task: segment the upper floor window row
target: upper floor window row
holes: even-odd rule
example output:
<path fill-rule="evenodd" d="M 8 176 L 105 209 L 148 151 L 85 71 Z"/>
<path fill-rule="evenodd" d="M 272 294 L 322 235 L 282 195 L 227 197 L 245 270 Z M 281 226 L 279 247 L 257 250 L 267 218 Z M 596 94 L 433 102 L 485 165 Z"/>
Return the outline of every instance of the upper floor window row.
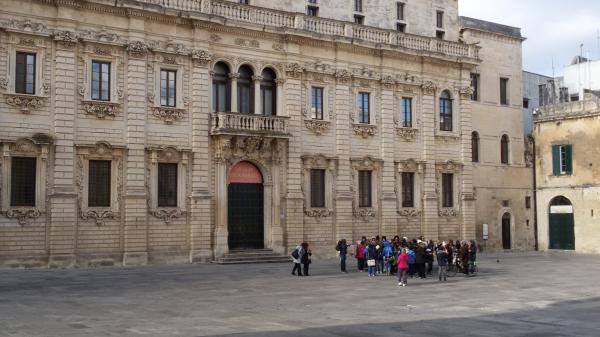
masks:
<path fill-rule="evenodd" d="M 35 89 L 36 85 L 36 54 L 28 52 L 16 52 L 15 71 L 15 93 L 22 94 L 35 95 L 36 93 Z"/>

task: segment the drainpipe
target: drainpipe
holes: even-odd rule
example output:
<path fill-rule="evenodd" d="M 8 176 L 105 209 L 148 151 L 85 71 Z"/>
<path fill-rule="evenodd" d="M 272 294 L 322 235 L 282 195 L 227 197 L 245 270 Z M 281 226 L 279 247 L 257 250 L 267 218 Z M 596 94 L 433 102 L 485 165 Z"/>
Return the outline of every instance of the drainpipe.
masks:
<path fill-rule="evenodd" d="M 533 156 L 532 154 L 533 160 L 533 196 L 534 218 L 534 247 L 535 251 L 539 251 L 538 236 L 538 220 L 537 197 L 537 184 L 536 161 L 536 144 L 535 139 L 532 135 L 530 140 L 531 140 L 533 148 Z M 535 130 L 535 123 L 534 128 Z"/>

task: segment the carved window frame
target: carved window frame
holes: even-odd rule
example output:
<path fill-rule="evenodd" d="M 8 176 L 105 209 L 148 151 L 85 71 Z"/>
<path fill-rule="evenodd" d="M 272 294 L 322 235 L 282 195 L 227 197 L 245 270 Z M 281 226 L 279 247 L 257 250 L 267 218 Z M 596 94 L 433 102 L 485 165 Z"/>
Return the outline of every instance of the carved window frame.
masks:
<path fill-rule="evenodd" d="M 109 54 L 101 54 L 97 52 L 103 48 L 98 47 L 94 49 L 88 48 L 83 52 L 81 57 L 83 62 L 83 77 L 80 89 L 80 94 L 83 94 L 83 101 L 93 103 L 107 103 L 120 104 L 122 97 L 122 91 L 119 80 L 119 68 L 122 62 L 122 57 L 114 52 L 112 48 L 107 49 Z M 92 70 L 92 61 L 109 62 L 110 64 L 110 101 L 96 100 L 92 99 L 91 94 Z"/>
<path fill-rule="evenodd" d="M 30 97 L 35 97 L 46 98 L 48 93 L 47 82 L 46 84 L 44 73 L 44 67 L 46 62 L 47 46 L 46 46 L 38 41 L 39 37 L 35 36 L 10 35 L 8 40 L 7 53 L 6 81 L 6 94 Z M 17 52 L 33 53 L 36 55 L 35 94 L 26 94 L 16 93 L 15 89 L 16 71 L 16 56 Z M 23 43 L 27 40 L 27 44 Z"/>
<path fill-rule="evenodd" d="M 186 95 L 185 79 L 186 69 L 186 65 L 181 55 L 165 55 L 157 54 L 154 58 L 153 64 L 150 65 L 152 72 L 152 77 L 153 87 L 148 98 L 152 115 L 157 119 L 161 120 L 166 124 L 170 125 L 177 121 L 185 120 L 187 108 L 189 101 Z M 161 106 L 160 101 L 160 90 L 161 92 L 160 82 L 161 70 L 168 70 L 176 72 L 175 92 L 176 96 L 176 105 L 173 107 Z"/>
<path fill-rule="evenodd" d="M 460 197 L 462 194 L 462 177 L 463 165 L 459 163 L 449 160 L 450 161 L 436 163 L 436 185 L 438 200 L 439 217 L 457 217 L 461 209 L 460 205 L 461 203 Z M 453 174 L 453 207 L 443 207 L 443 181 L 442 174 Z"/>
<path fill-rule="evenodd" d="M 302 182 L 304 198 L 304 210 L 306 216 L 320 218 L 332 216 L 335 213 L 334 210 L 335 183 L 337 174 L 337 159 L 320 154 L 316 155 L 306 155 L 302 156 L 303 167 L 302 170 Z M 320 169 L 325 170 L 325 207 L 311 207 L 311 169 Z"/>
<path fill-rule="evenodd" d="M 435 136 L 455 139 L 458 141 L 460 137 L 461 115 L 460 111 L 461 101 L 461 97 L 457 91 L 447 87 L 446 87 L 436 90 L 434 98 L 435 118 Z M 450 94 L 450 98 L 452 111 L 452 131 L 445 131 L 441 130 L 440 125 L 441 118 L 440 113 L 441 113 L 440 104 L 441 94 L 446 91 Z"/>
<path fill-rule="evenodd" d="M 416 141 L 419 133 L 420 120 L 419 119 L 419 110 L 421 106 L 421 97 L 412 91 L 404 90 L 396 91 L 394 98 L 395 103 L 394 108 L 395 113 L 394 116 L 394 122 L 397 134 L 403 141 L 410 142 Z M 402 109 L 403 109 L 403 98 L 410 98 L 412 102 L 412 109 L 411 113 L 412 123 L 411 127 L 403 127 L 404 118 Z"/>
<path fill-rule="evenodd" d="M 361 158 L 351 158 L 352 192 L 352 197 L 353 213 L 354 217 L 367 221 L 377 216 L 379 208 L 381 196 L 380 197 L 381 187 L 381 178 L 383 163 L 382 159 L 376 159 L 369 156 Z M 359 171 L 371 171 L 371 187 L 372 203 L 371 207 L 360 207 L 359 197 L 360 199 L 359 182 Z"/>
<path fill-rule="evenodd" d="M 396 162 L 396 187 L 395 185 L 397 200 L 397 205 L 398 215 L 409 217 L 415 217 L 420 215 L 422 211 L 422 200 L 423 190 L 424 172 L 425 164 L 421 162 L 418 162 L 412 159 L 401 161 Z M 414 178 L 413 195 L 414 203 L 414 207 L 402 207 L 402 193 L 403 189 L 402 178 L 402 173 L 414 173 Z"/>
<path fill-rule="evenodd" d="M 305 107 L 303 113 L 305 127 L 318 136 L 324 134 L 331 128 L 333 116 L 332 115 L 333 112 L 330 105 L 330 100 L 334 97 L 331 93 L 334 89 L 328 80 L 324 76 L 319 74 L 318 76 L 313 75 L 313 80 L 308 80 L 303 83 L 305 95 L 304 99 L 305 101 Z M 322 101 L 323 107 L 323 119 L 312 119 L 312 88 L 323 88 L 323 94 Z"/>
<path fill-rule="evenodd" d="M 121 200 L 123 185 L 123 167 L 124 149 L 114 147 L 105 142 L 100 142 L 94 145 L 85 145 L 77 146 L 77 173 L 76 180 L 78 199 L 79 216 L 83 221 L 94 220 L 97 226 L 102 226 L 106 220 L 116 220 L 120 217 Z M 102 160 L 111 161 L 111 184 L 110 207 L 88 207 L 89 163 L 90 160 Z"/>
<path fill-rule="evenodd" d="M 162 147 L 158 148 L 147 148 L 147 167 L 146 184 L 148 191 L 148 210 L 151 215 L 164 221 L 167 225 L 171 223 L 173 219 L 183 217 L 187 212 L 187 193 L 190 152 L 172 147 Z M 158 164 L 163 163 L 177 164 L 177 207 L 158 207 Z"/>
<path fill-rule="evenodd" d="M 3 155 L 0 163 L 2 171 L 1 178 L 1 186 L 2 190 L 1 197 L 1 211 L 8 219 L 17 218 L 20 225 L 26 225 L 29 219 L 36 219 L 46 212 L 47 182 L 48 162 L 50 147 L 50 143 L 39 143 L 34 140 L 27 138 L 21 138 L 14 142 L 2 142 L 2 149 Z M 13 157 L 21 157 L 36 158 L 36 177 L 35 206 L 31 207 L 23 206 L 11 206 L 10 202 L 11 196 L 11 183 L 12 175 L 11 169 Z"/>

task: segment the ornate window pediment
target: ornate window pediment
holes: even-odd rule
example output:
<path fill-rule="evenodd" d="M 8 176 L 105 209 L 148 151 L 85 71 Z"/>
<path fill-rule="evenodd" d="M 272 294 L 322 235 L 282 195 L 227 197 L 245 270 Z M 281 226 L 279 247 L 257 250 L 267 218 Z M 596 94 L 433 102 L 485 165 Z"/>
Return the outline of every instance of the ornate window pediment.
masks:
<path fill-rule="evenodd" d="M 381 186 L 380 188 L 381 173 L 381 169 L 383 165 L 383 161 L 370 156 L 366 156 L 362 158 L 351 158 L 351 174 L 352 176 L 351 191 L 353 195 L 353 213 L 354 217 L 363 221 L 367 222 L 372 220 L 378 216 L 378 214 Z M 370 187 L 371 203 L 370 207 L 361 207 L 360 194 L 360 181 L 359 174 L 364 171 L 370 172 L 370 177 L 371 185 Z"/>
<path fill-rule="evenodd" d="M 304 197 L 304 213 L 306 216 L 316 218 L 318 222 L 320 219 L 329 217 L 334 215 L 334 198 L 336 187 L 337 165 L 337 159 L 320 154 L 315 155 L 306 155 L 302 156 L 303 167 L 302 172 L 302 185 L 301 185 Z M 311 188 L 314 186 L 311 181 L 311 170 L 320 170 L 324 171 L 324 207 L 312 207 L 311 198 Z"/>
<path fill-rule="evenodd" d="M 413 159 L 396 162 L 396 178 L 395 191 L 397 203 L 397 213 L 401 216 L 410 218 L 419 217 L 422 213 L 422 208 L 421 199 L 423 187 L 422 186 L 423 176 L 425 164 L 421 162 L 418 162 Z M 407 194 L 407 192 L 412 201 L 412 207 L 405 207 L 404 199 Z M 407 184 L 412 184 L 412 186 L 404 186 L 405 182 Z"/>
<path fill-rule="evenodd" d="M 463 164 L 450 160 L 446 160 L 448 161 L 436 163 L 436 187 L 438 199 L 438 216 L 447 218 L 456 217 L 460 214 L 460 197 L 462 194 L 461 187 Z M 452 207 L 444 207 L 444 188 L 443 183 L 444 179 L 444 175 L 452 175 L 452 180 L 451 184 L 452 190 L 452 196 L 453 203 Z"/>
<path fill-rule="evenodd" d="M 190 99 L 187 95 L 188 88 L 184 85 L 189 72 L 186 71 L 186 65 L 183 57 L 176 55 L 167 55 L 155 54 L 153 62 L 155 64 L 148 66 L 152 69 L 153 75 L 154 90 L 149 93 L 148 100 L 151 105 L 150 109 L 152 116 L 168 125 L 173 124 L 180 121 L 184 121 L 187 117 L 188 107 Z M 161 105 L 161 70 L 175 72 L 175 104 L 172 106 Z"/>

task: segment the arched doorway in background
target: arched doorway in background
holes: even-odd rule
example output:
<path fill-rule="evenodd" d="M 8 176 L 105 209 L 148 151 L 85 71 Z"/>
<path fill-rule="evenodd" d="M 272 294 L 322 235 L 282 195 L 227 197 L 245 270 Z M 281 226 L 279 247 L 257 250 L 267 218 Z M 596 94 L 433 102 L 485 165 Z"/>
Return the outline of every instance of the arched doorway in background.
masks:
<path fill-rule="evenodd" d="M 563 196 L 557 196 L 550 202 L 549 209 L 549 249 L 566 250 L 575 250 L 574 219 L 574 211 L 573 206 L 570 200 Z"/>
<path fill-rule="evenodd" d="M 228 241 L 229 249 L 260 249 L 264 248 L 264 193 L 263 178 L 259 169 L 251 163 L 243 161 L 238 163 L 230 169 L 228 180 Z"/>
<path fill-rule="evenodd" d="M 511 217 L 510 213 L 505 213 L 502 217 L 502 241 L 503 249 L 507 250 L 512 249 L 511 230 Z"/>

